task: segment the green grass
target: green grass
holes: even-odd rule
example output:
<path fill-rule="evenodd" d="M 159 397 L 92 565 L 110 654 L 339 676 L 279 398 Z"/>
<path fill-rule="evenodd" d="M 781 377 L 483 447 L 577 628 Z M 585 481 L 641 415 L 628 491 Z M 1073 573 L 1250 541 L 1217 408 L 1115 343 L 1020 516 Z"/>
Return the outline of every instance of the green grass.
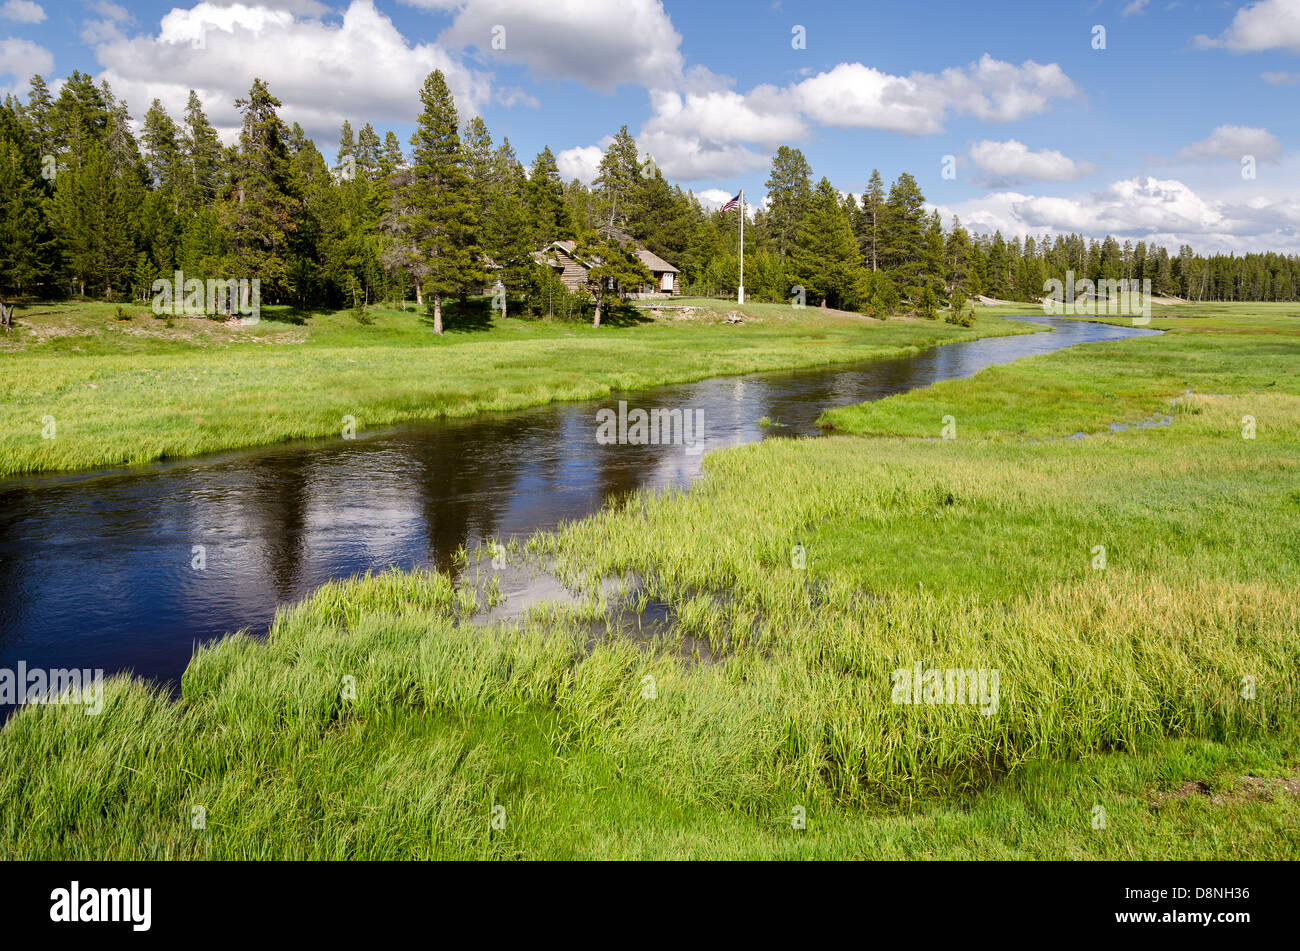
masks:
<path fill-rule="evenodd" d="M 0 337 L 0 474 L 122 466 L 310 437 L 339 436 L 351 416 L 358 432 L 406 421 L 507 410 L 709 377 L 892 356 L 939 344 L 985 336 L 1027 332 L 1024 326 L 990 317 L 967 331 L 936 321 L 876 321 L 852 314 L 776 305 L 676 300 L 698 307 L 688 318 L 675 309 L 657 317 L 628 309 L 597 330 L 585 323 L 489 318 L 481 305 L 463 319 L 449 315 L 447 333 L 440 339 L 420 312 L 378 309 L 371 325 L 359 325 L 348 312 L 305 314 L 268 306 L 260 323 L 246 326 L 199 318 L 156 319 L 146 308 L 132 308 L 132 320 L 117 320 L 117 305 L 77 303 L 19 308 L 14 333 Z M 731 312 L 744 313 L 742 325 L 723 322 Z"/>
<path fill-rule="evenodd" d="M 511 546 L 511 559 L 544 562 L 592 598 L 586 611 L 537 611 L 520 624 L 485 628 L 461 624 L 474 598 L 438 572 L 391 573 L 327 585 L 303 603 L 282 609 L 267 640 L 236 635 L 201 649 L 186 672 L 179 704 L 125 679 L 114 681 L 100 717 L 65 706 L 23 710 L 0 731 L 0 855 L 12 857 L 275 857 L 1274 858 L 1300 858 L 1294 827 L 1300 815 L 1300 544 L 1297 540 L 1300 383 L 1295 318 L 1261 314 L 1234 325 L 1075 348 L 830 415 L 844 434 L 821 440 L 770 440 L 708 455 L 705 477 L 686 492 L 642 493 L 593 517 Z M 917 663 L 1000 672 L 999 708 L 892 703 L 890 671 Z M 651 646 L 612 632 L 593 643 L 579 617 L 599 616 L 599 577 L 640 578 L 633 602 L 669 602 L 676 623 Z M 1111 433 L 1105 424 L 1164 409 L 1171 425 Z M 957 439 L 940 439 L 941 415 L 957 417 Z M 1241 416 L 1256 417 L 1255 439 L 1242 439 Z M 192 829 L 193 807 L 206 808 L 207 829 Z M 1090 439 L 1044 441 L 1080 430 L 1101 433 Z M 807 814 L 807 829 L 790 827 L 796 806 Z"/>

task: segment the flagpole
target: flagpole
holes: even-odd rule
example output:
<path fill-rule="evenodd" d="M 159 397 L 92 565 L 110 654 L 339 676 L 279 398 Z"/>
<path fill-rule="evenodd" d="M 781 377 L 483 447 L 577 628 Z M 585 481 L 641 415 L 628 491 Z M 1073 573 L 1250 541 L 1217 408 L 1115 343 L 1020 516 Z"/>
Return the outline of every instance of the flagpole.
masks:
<path fill-rule="evenodd" d="M 743 281 L 744 267 L 744 209 L 743 188 L 739 192 L 740 244 L 740 267 L 738 297 L 738 305 L 744 305 L 744 285 Z"/>

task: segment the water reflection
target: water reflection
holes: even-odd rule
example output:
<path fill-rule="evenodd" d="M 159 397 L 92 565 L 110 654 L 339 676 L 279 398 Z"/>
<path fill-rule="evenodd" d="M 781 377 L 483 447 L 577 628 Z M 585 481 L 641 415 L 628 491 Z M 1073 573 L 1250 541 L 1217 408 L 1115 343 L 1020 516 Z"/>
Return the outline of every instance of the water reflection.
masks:
<path fill-rule="evenodd" d="M 596 403 L 560 405 L 468 421 L 408 426 L 347 441 L 316 441 L 109 473 L 6 480 L 0 489 L 0 666 L 81 667 L 128 670 L 164 681 L 178 678 L 197 643 L 240 628 L 265 629 L 279 603 L 301 597 L 327 580 L 392 565 L 447 567 L 460 545 L 531 533 L 594 512 L 608 500 L 644 487 L 685 486 L 699 473 L 701 458 L 677 446 L 603 446 L 595 441 L 595 411 L 618 402 L 614 396 Z M 710 449 L 766 438 L 817 435 L 816 419 L 825 408 L 879 398 L 942 380 L 970 375 L 987 366 L 1084 342 L 1108 340 L 1150 331 L 1038 318 L 1055 332 L 948 345 L 901 359 L 799 372 L 712 380 L 623 396 L 635 407 L 703 409 Z M 195 570 L 196 545 L 201 546 L 205 568 Z M 760 427 L 764 415 L 781 426 Z"/>

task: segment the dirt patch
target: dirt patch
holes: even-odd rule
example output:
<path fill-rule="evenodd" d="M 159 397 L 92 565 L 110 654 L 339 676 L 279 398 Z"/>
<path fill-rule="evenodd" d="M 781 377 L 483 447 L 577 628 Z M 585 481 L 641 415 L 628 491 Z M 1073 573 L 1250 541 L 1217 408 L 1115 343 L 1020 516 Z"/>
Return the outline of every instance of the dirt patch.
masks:
<path fill-rule="evenodd" d="M 1231 789 L 1215 793 L 1209 784 L 1201 780 L 1188 781 L 1172 791 L 1154 793 L 1151 797 L 1152 804 L 1157 807 L 1173 801 L 1183 801 L 1200 797 L 1207 798 L 1211 805 L 1219 806 L 1267 800 L 1277 797 L 1300 798 L 1300 775 L 1288 777 L 1259 777 L 1247 775 L 1240 777 L 1240 782 Z"/>
<path fill-rule="evenodd" d="M 306 343 L 307 331 L 302 328 L 257 333 L 239 320 L 216 320 L 199 317 L 176 317 L 167 321 L 148 315 L 137 315 L 130 321 L 89 321 L 71 318 L 64 312 L 37 312 L 22 315 L 15 323 L 11 333 L 0 333 L 0 352 L 15 352 L 35 348 L 54 340 L 64 338 L 83 338 L 97 340 L 109 340 L 116 336 L 185 343 L 197 346 L 220 345 L 235 343 L 258 343 L 272 345 L 290 345 Z"/>
<path fill-rule="evenodd" d="M 756 319 L 753 315 L 744 314 L 736 310 L 731 310 L 724 312 L 711 308 L 687 305 L 665 306 L 645 308 L 645 312 L 656 320 L 689 321 L 715 323 L 737 324 Z"/>

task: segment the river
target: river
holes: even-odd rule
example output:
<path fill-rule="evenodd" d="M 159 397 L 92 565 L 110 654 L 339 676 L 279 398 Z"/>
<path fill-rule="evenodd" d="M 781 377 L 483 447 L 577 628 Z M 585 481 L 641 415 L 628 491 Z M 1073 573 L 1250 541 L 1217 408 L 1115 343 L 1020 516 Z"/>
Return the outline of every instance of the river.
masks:
<path fill-rule="evenodd" d="M 458 547 L 533 533 L 597 511 L 607 500 L 635 490 L 687 485 L 699 474 L 702 457 L 680 446 L 601 445 L 596 438 L 596 412 L 626 399 L 631 408 L 700 410 L 705 421 L 707 451 L 759 439 L 819 435 L 816 421 L 824 409 L 886 397 L 939 381 L 970 376 L 985 367 L 1078 344 L 1153 333 L 1145 329 L 1032 317 L 1052 332 L 953 343 L 903 358 L 703 381 L 460 421 L 411 424 L 346 439 L 308 441 L 121 470 L 0 480 L 0 668 L 102 668 L 106 675 L 128 670 L 163 683 L 176 683 L 197 644 L 241 628 L 265 631 L 278 605 L 300 598 L 326 581 L 392 565 L 449 568 Z"/>

